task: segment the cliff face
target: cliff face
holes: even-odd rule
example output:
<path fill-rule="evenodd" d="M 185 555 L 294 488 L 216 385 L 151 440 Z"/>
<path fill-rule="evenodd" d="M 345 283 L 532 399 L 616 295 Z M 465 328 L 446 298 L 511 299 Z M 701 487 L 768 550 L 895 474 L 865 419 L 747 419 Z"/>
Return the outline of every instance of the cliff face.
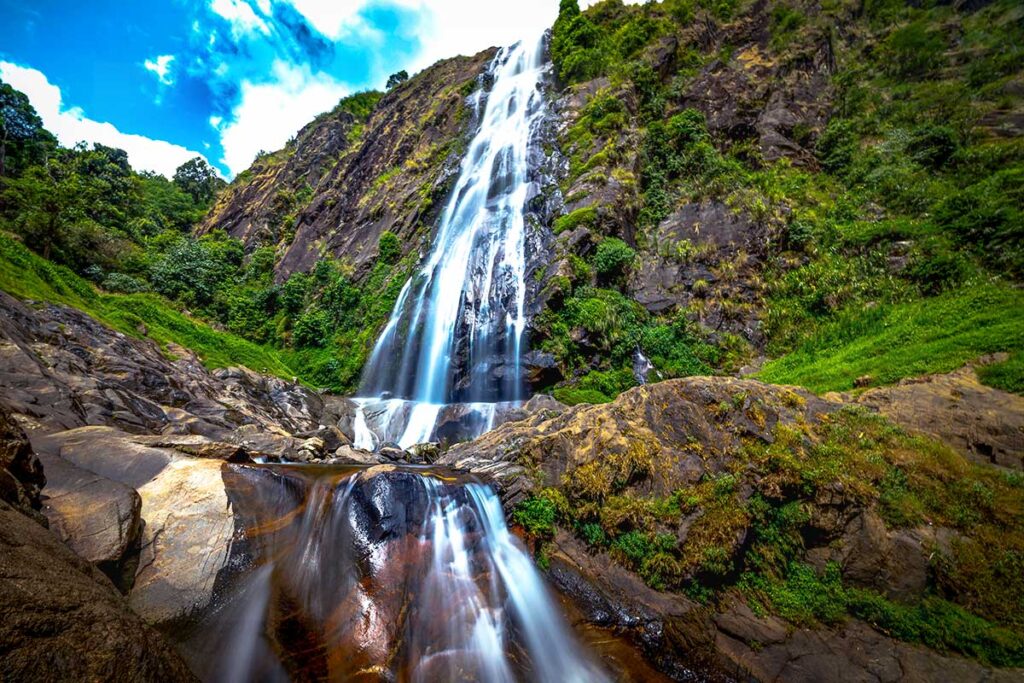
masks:
<path fill-rule="evenodd" d="M 346 261 L 359 273 L 376 255 L 379 236 L 386 230 L 398 235 L 403 254 L 421 247 L 442 206 L 457 168 L 474 118 L 472 94 L 495 52 L 488 50 L 472 56 L 443 60 L 382 96 L 371 92 L 344 99 L 336 109 L 313 120 L 282 150 L 260 158 L 225 191 L 198 230 L 203 233 L 219 228 L 244 241 L 248 249 L 270 245 L 278 248 L 276 271 L 280 280 L 295 272 L 308 272 L 322 255 Z"/>

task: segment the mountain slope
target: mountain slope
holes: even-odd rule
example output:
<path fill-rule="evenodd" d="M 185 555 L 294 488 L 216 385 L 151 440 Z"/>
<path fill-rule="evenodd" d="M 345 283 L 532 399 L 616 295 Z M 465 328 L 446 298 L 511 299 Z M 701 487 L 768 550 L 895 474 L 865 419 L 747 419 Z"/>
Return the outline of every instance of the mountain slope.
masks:
<path fill-rule="evenodd" d="M 199 229 L 202 234 L 219 228 L 244 242 L 248 250 L 269 245 L 277 249 L 276 273 L 280 280 L 295 272 L 308 272 L 322 256 L 342 259 L 361 274 L 376 255 L 378 239 L 385 230 L 398 235 L 403 253 L 422 247 L 450 187 L 473 117 L 468 98 L 495 53 L 490 49 L 472 57 L 459 57 L 441 61 L 383 95 L 365 92 L 344 99 L 336 108 L 306 125 L 284 149 L 258 159 L 251 168 L 239 176 L 220 197 Z"/>

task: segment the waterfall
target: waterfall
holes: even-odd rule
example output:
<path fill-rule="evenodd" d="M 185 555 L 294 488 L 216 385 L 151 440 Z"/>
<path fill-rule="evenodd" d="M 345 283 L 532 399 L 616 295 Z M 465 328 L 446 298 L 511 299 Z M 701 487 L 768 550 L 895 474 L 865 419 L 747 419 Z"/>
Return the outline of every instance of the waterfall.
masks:
<path fill-rule="evenodd" d="M 222 473 L 237 525 L 227 571 L 217 576 L 218 605 L 192 628 L 182 647 L 203 679 L 212 681 L 367 680 L 406 682 L 460 681 L 569 683 L 604 682 L 607 675 L 576 641 L 525 547 L 507 528 L 500 502 L 492 488 L 457 471 L 393 466 L 227 464 Z M 353 421 L 354 445 L 370 450 L 392 442 L 406 447 L 435 438 L 470 437 L 492 428 L 499 416 L 517 407 L 525 392 L 520 367 L 525 321 L 525 210 L 530 189 L 528 155 L 545 108 L 541 91 L 547 69 L 542 38 L 500 50 L 489 67 L 494 85 L 471 96 L 479 128 L 464 157 L 453 192 L 440 217 L 431 251 L 404 287 L 368 362 Z"/>
<path fill-rule="evenodd" d="M 240 527 L 230 565 L 243 568 L 240 577 L 225 582 L 224 603 L 193 635 L 186 647 L 203 679 L 215 681 L 276 680 L 333 680 L 454 681 L 582 683 L 606 681 L 605 675 L 576 642 L 527 552 L 506 527 L 500 502 L 491 487 L 472 480 L 454 481 L 455 473 L 381 467 L 366 469 L 276 465 L 231 465 L 223 474 Z"/>
<path fill-rule="evenodd" d="M 404 447 L 432 438 L 441 407 L 452 403 L 491 403 L 520 401 L 524 393 L 520 364 L 525 326 L 525 210 L 529 195 L 529 151 L 545 109 L 541 88 L 548 70 L 544 36 L 499 50 L 489 69 L 494 83 L 488 94 L 480 90 L 472 98 L 480 124 L 464 156 L 456 183 L 440 218 L 430 253 L 403 288 L 390 318 L 369 358 L 357 401 L 361 411 L 369 410 L 386 419 L 371 421 L 377 444 L 393 441 Z"/>

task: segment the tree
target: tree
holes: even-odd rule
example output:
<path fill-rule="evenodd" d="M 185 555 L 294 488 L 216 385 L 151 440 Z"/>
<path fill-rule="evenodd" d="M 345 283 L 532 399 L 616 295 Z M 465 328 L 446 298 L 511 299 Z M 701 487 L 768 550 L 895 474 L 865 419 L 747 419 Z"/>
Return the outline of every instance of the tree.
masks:
<path fill-rule="evenodd" d="M 409 78 L 408 74 L 406 70 L 401 70 L 391 75 L 388 79 L 386 85 L 386 89 L 390 90 L 404 82 Z"/>
<path fill-rule="evenodd" d="M 43 128 L 42 122 L 25 94 L 0 81 L 0 176 L 10 176 L 17 175 L 30 165 L 42 162 L 50 151 L 56 147 L 56 141 L 52 135 Z"/>
<path fill-rule="evenodd" d="M 223 184 L 216 172 L 202 157 L 196 157 L 186 162 L 176 169 L 173 180 L 178 187 L 191 196 L 196 204 L 207 207 Z"/>
<path fill-rule="evenodd" d="M 91 179 L 76 172 L 71 152 L 64 152 L 49 161 L 46 166 L 32 166 L 20 176 L 6 181 L 0 203 L 11 216 L 10 225 L 23 239 L 26 244 L 46 258 L 66 264 L 80 271 L 93 264 L 109 265 L 114 261 L 112 253 L 117 245 L 89 215 L 91 191 L 90 185 Z"/>

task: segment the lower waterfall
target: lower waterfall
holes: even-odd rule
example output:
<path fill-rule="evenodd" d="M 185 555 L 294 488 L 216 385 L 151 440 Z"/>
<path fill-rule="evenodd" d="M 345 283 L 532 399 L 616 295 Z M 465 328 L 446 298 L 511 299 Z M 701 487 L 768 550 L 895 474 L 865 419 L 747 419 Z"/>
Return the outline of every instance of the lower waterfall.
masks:
<path fill-rule="evenodd" d="M 368 468 L 302 465 L 230 465 L 224 475 L 239 530 L 231 561 L 233 577 L 221 577 L 219 607 L 198 626 L 184 646 L 199 674 L 208 680 L 231 682 L 309 680 L 351 681 L 533 681 L 567 683 L 605 680 L 605 674 L 576 641 L 527 552 L 506 527 L 501 503 L 490 487 L 452 472 L 382 466 Z"/>

